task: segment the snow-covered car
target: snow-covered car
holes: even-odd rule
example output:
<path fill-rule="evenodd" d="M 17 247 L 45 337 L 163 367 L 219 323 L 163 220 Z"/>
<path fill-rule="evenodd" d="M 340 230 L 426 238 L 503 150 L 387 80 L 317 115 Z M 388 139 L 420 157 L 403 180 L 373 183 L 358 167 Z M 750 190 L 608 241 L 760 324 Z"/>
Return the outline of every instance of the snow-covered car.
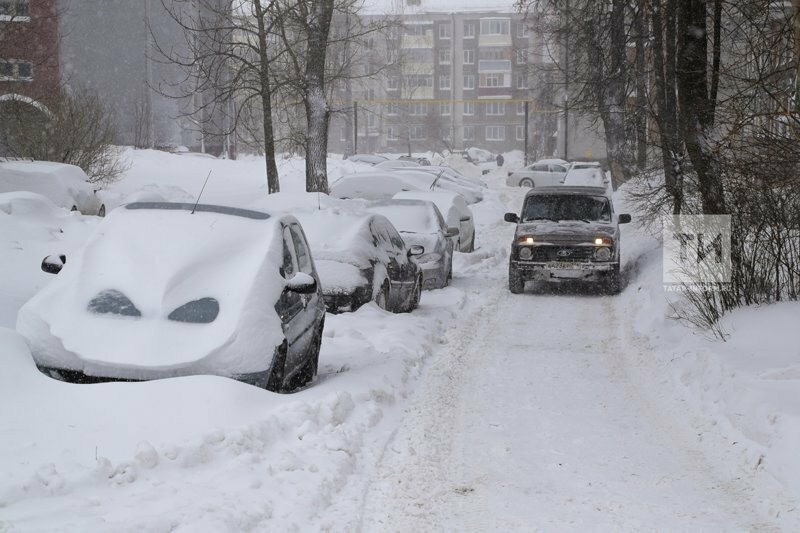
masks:
<path fill-rule="evenodd" d="M 616 292 L 620 285 L 620 237 L 619 224 L 630 223 L 631 217 L 627 214 L 616 215 L 610 194 L 603 187 L 555 186 L 544 188 L 534 188 L 526 194 L 520 215 L 513 213 L 505 213 L 505 221 L 517 224 L 511 251 L 509 267 L 509 291 L 516 294 L 523 292 L 526 281 L 554 281 L 571 280 L 592 281 L 606 284 L 610 291 Z"/>
<path fill-rule="evenodd" d="M 491 152 L 487 150 L 475 147 L 471 147 L 466 149 L 466 153 L 469 157 L 472 162 L 480 163 L 487 162 L 496 162 L 496 156 Z"/>
<path fill-rule="evenodd" d="M 88 177 L 82 169 L 76 166 L 62 163 L 37 161 L 8 161 L 0 163 L 0 193 L 23 191 L 33 192 L 46 197 L 60 207 L 73 211 L 77 211 L 85 215 L 105 216 L 106 206 L 100 201 L 92 187 L 88 182 Z"/>
<path fill-rule="evenodd" d="M 59 275 L 19 309 L 16 328 L 28 341 L 37 367 L 50 377 L 74 382 L 135 381 L 203 374 L 224 376 L 283 393 L 310 382 L 317 371 L 325 308 L 320 283 L 303 230 L 295 217 L 213 205 L 168 203 L 132 203 L 111 212 L 74 256 L 47 256 L 41 269 Z"/>
<path fill-rule="evenodd" d="M 459 229 L 458 235 L 455 239 L 455 250 L 462 252 L 474 252 L 475 232 L 473 215 L 464 198 L 459 194 L 447 191 L 409 191 L 397 193 L 393 199 L 425 200 L 433 202 L 437 207 L 444 218 L 448 227 L 455 227 Z"/>
<path fill-rule="evenodd" d="M 425 157 L 409 156 L 408 154 L 399 156 L 398 160 L 402 161 L 413 162 L 420 166 L 426 166 L 431 164 L 429 159 Z"/>
<path fill-rule="evenodd" d="M 353 162 L 368 163 L 366 164 L 375 165 L 384 161 L 390 160 L 387 157 L 375 154 L 355 154 L 348 157 L 347 160 Z"/>
<path fill-rule="evenodd" d="M 420 190 L 442 190 L 454 192 L 462 195 L 469 204 L 473 204 L 483 200 L 483 192 L 481 187 L 472 183 L 453 177 L 445 170 L 430 170 L 428 166 L 412 169 L 400 169 L 393 171 L 393 174 L 399 176 L 405 181 L 413 185 Z"/>
<path fill-rule="evenodd" d="M 327 310 L 333 313 L 355 310 L 365 303 L 375 301 L 379 307 L 396 313 L 413 311 L 419 305 L 423 283 L 422 270 L 413 258 L 424 253 L 424 248 L 420 246 L 408 246 L 394 227 L 385 217 L 374 214 L 347 214 L 335 209 L 323 209 L 314 211 L 296 211 L 295 215 L 306 229 L 321 281 Z"/>
<path fill-rule="evenodd" d="M 418 168 L 422 165 L 414 161 L 400 160 L 386 160 L 388 161 L 383 161 L 374 165 L 375 169 L 386 170 L 393 170 L 403 168 Z"/>
<path fill-rule="evenodd" d="M 422 270 L 413 258 L 425 252 L 422 247 L 408 247 L 396 230 L 386 218 L 364 210 L 367 203 L 350 200 L 339 200 L 320 193 L 275 193 L 254 201 L 251 206 L 271 213 L 282 212 L 290 213 L 299 219 L 307 236 L 321 282 L 327 310 L 333 313 L 352 311 L 373 300 L 382 308 L 394 312 L 410 312 L 418 306 L 422 287 Z"/>
<path fill-rule="evenodd" d="M 579 186 L 606 187 L 608 182 L 602 169 L 598 167 L 571 167 L 564 178 L 563 186 Z"/>
<path fill-rule="evenodd" d="M 358 198 L 368 200 L 389 200 L 398 192 L 412 190 L 422 190 L 426 187 L 424 183 L 413 184 L 391 171 L 383 171 L 381 172 L 361 172 L 344 175 L 330 185 L 330 196 L 334 198 L 349 199 Z"/>
<path fill-rule="evenodd" d="M 458 228 L 448 228 L 440 212 L 433 202 L 420 200 L 392 200 L 374 203 L 368 210 L 386 217 L 400 233 L 404 241 L 411 246 L 418 245 L 424 247 L 424 253 L 416 258 L 423 271 L 423 289 L 443 288 L 448 285 L 452 278 L 452 269 L 454 245 L 452 238 L 458 234 Z"/>
<path fill-rule="evenodd" d="M 470 179 L 449 167 L 443 166 L 426 166 L 413 169 L 402 169 L 405 170 L 412 170 L 426 172 L 440 178 L 436 181 L 437 189 L 447 189 L 462 195 L 468 203 L 476 203 L 482 201 L 484 191 L 486 184 L 482 181 Z"/>
<path fill-rule="evenodd" d="M 506 182 L 508 186 L 517 187 L 533 187 L 556 186 L 563 183 L 570 163 L 562 159 L 542 159 L 520 170 L 514 171 L 510 171 Z"/>

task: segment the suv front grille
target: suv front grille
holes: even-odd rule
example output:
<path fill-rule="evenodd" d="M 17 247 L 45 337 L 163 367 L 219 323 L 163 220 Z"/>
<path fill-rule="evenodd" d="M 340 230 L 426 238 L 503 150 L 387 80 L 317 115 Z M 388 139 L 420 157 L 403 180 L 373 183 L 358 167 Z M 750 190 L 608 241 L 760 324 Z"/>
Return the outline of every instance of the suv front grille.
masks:
<path fill-rule="evenodd" d="M 536 262 L 585 262 L 590 261 L 595 250 L 592 246 L 564 246 L 543 245 L 532 247 L 533 254 L 529 261 Z"/>

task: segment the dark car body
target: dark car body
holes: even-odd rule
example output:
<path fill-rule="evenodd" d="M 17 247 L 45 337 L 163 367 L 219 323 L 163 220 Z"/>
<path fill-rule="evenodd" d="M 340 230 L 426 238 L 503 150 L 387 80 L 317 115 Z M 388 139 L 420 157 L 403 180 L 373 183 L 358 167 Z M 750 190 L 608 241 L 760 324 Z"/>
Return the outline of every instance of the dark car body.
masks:
<path fill-rule="evenodd" d="M 611 197 L 606 189 L 599 187 L 555 187 L 535 188 L 526 194 L 521 214 L 507 213 L 505 217 L 506 221 L 518 223 L 511 249 L 509 268 L 509 288 L 512 293 L 522 292 L 526 281 L 553 281 L 572 280 L 606 282 L 613 291 L 619 288 L 620 256 L 620 237 L 619 224 L 629 222 L 630 215 L 616 215 Z"/>

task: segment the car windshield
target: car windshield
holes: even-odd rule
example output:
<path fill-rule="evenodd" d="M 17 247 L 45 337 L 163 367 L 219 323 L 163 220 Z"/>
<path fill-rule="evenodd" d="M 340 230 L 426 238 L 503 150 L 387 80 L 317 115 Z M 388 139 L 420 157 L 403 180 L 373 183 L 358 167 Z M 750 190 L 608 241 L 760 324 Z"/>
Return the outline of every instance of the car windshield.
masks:
<path fill-rule="evenodd" d="M 528 198 L 523 209 L 522 218 L 524 222 L 539 220 L 547 220 L 558 221 L 567 220 L 571 221 L 576 220 L 591 222 L 595 221 L 606 222 L 611 222 L 610 207 L 608 200 L 604 197 L 569 194 L 559 195 L 535 195 Z"/>

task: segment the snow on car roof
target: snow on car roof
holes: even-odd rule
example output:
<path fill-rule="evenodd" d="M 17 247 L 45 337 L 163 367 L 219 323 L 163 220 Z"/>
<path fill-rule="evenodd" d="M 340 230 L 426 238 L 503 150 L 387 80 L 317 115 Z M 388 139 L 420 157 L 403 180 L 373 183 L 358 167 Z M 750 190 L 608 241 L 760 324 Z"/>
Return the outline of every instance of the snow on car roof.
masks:
<path fill-rule="evenodd" d="M 440 229 L 438 218 L 435 213 L 436 206 L 432 202 L 421 200 L 409 200 L 399 199 L 383 202 L 375 202 L 369 209 L 374 212 L 383 215 L 401 232 L 430 234 L 435 233 Z"/>
<path fill-rule="evenodd" d="M 47 329 L 63 343 L 63 347 L 40 346 L 36 349 L 57 366 L 74 369 L 76 363 L 68 355 L 77 353 L 85 363 L 143 368 L 170 368 L 197 361 L 216 352 L 224 352 L 224 357 L 215 359 L 208 372 L 229 373 L 232 367 L 244 372 L 243 362 L 260 360 L 250 352 L 263 349 L 263 344 L 243 345 L 244 338 L 270 339 L 280 344 L 281 326 L 275 313 L 253 312 L 266 301 L 276 301 L 284 282 L 278 271 L 283 249 L 272 244 L 280 242 L 280 217 L 255 217 L 252 211 L 204 206 L 193 214 L 184 207 L 189 204 L 141 203 L 112 211 L 89 238 L 84 247 L 68 259 L 66 266 L 51 283 L 24 306 L 19 315 L 17 328 L 36 343 Z M 166 319 L 169 314 L 185 303 L 211 297 L 219 302 L 219 315 L 209 324 L 186 324 Z M 89 311 L 89 303 L 108 290 L 122 294 L 141 315 L 137 318 L 95 314 Z"/>
<path fill-rule="evenodd" d="M 540 187 L 531 189 L 526 193 L 526 197 L 540 195 L 565 194 L 587 195 L 606 196 L 610 196 L 609 191 L 603 187 L 583 186 L 549 186 L 547 187 Z"/>

